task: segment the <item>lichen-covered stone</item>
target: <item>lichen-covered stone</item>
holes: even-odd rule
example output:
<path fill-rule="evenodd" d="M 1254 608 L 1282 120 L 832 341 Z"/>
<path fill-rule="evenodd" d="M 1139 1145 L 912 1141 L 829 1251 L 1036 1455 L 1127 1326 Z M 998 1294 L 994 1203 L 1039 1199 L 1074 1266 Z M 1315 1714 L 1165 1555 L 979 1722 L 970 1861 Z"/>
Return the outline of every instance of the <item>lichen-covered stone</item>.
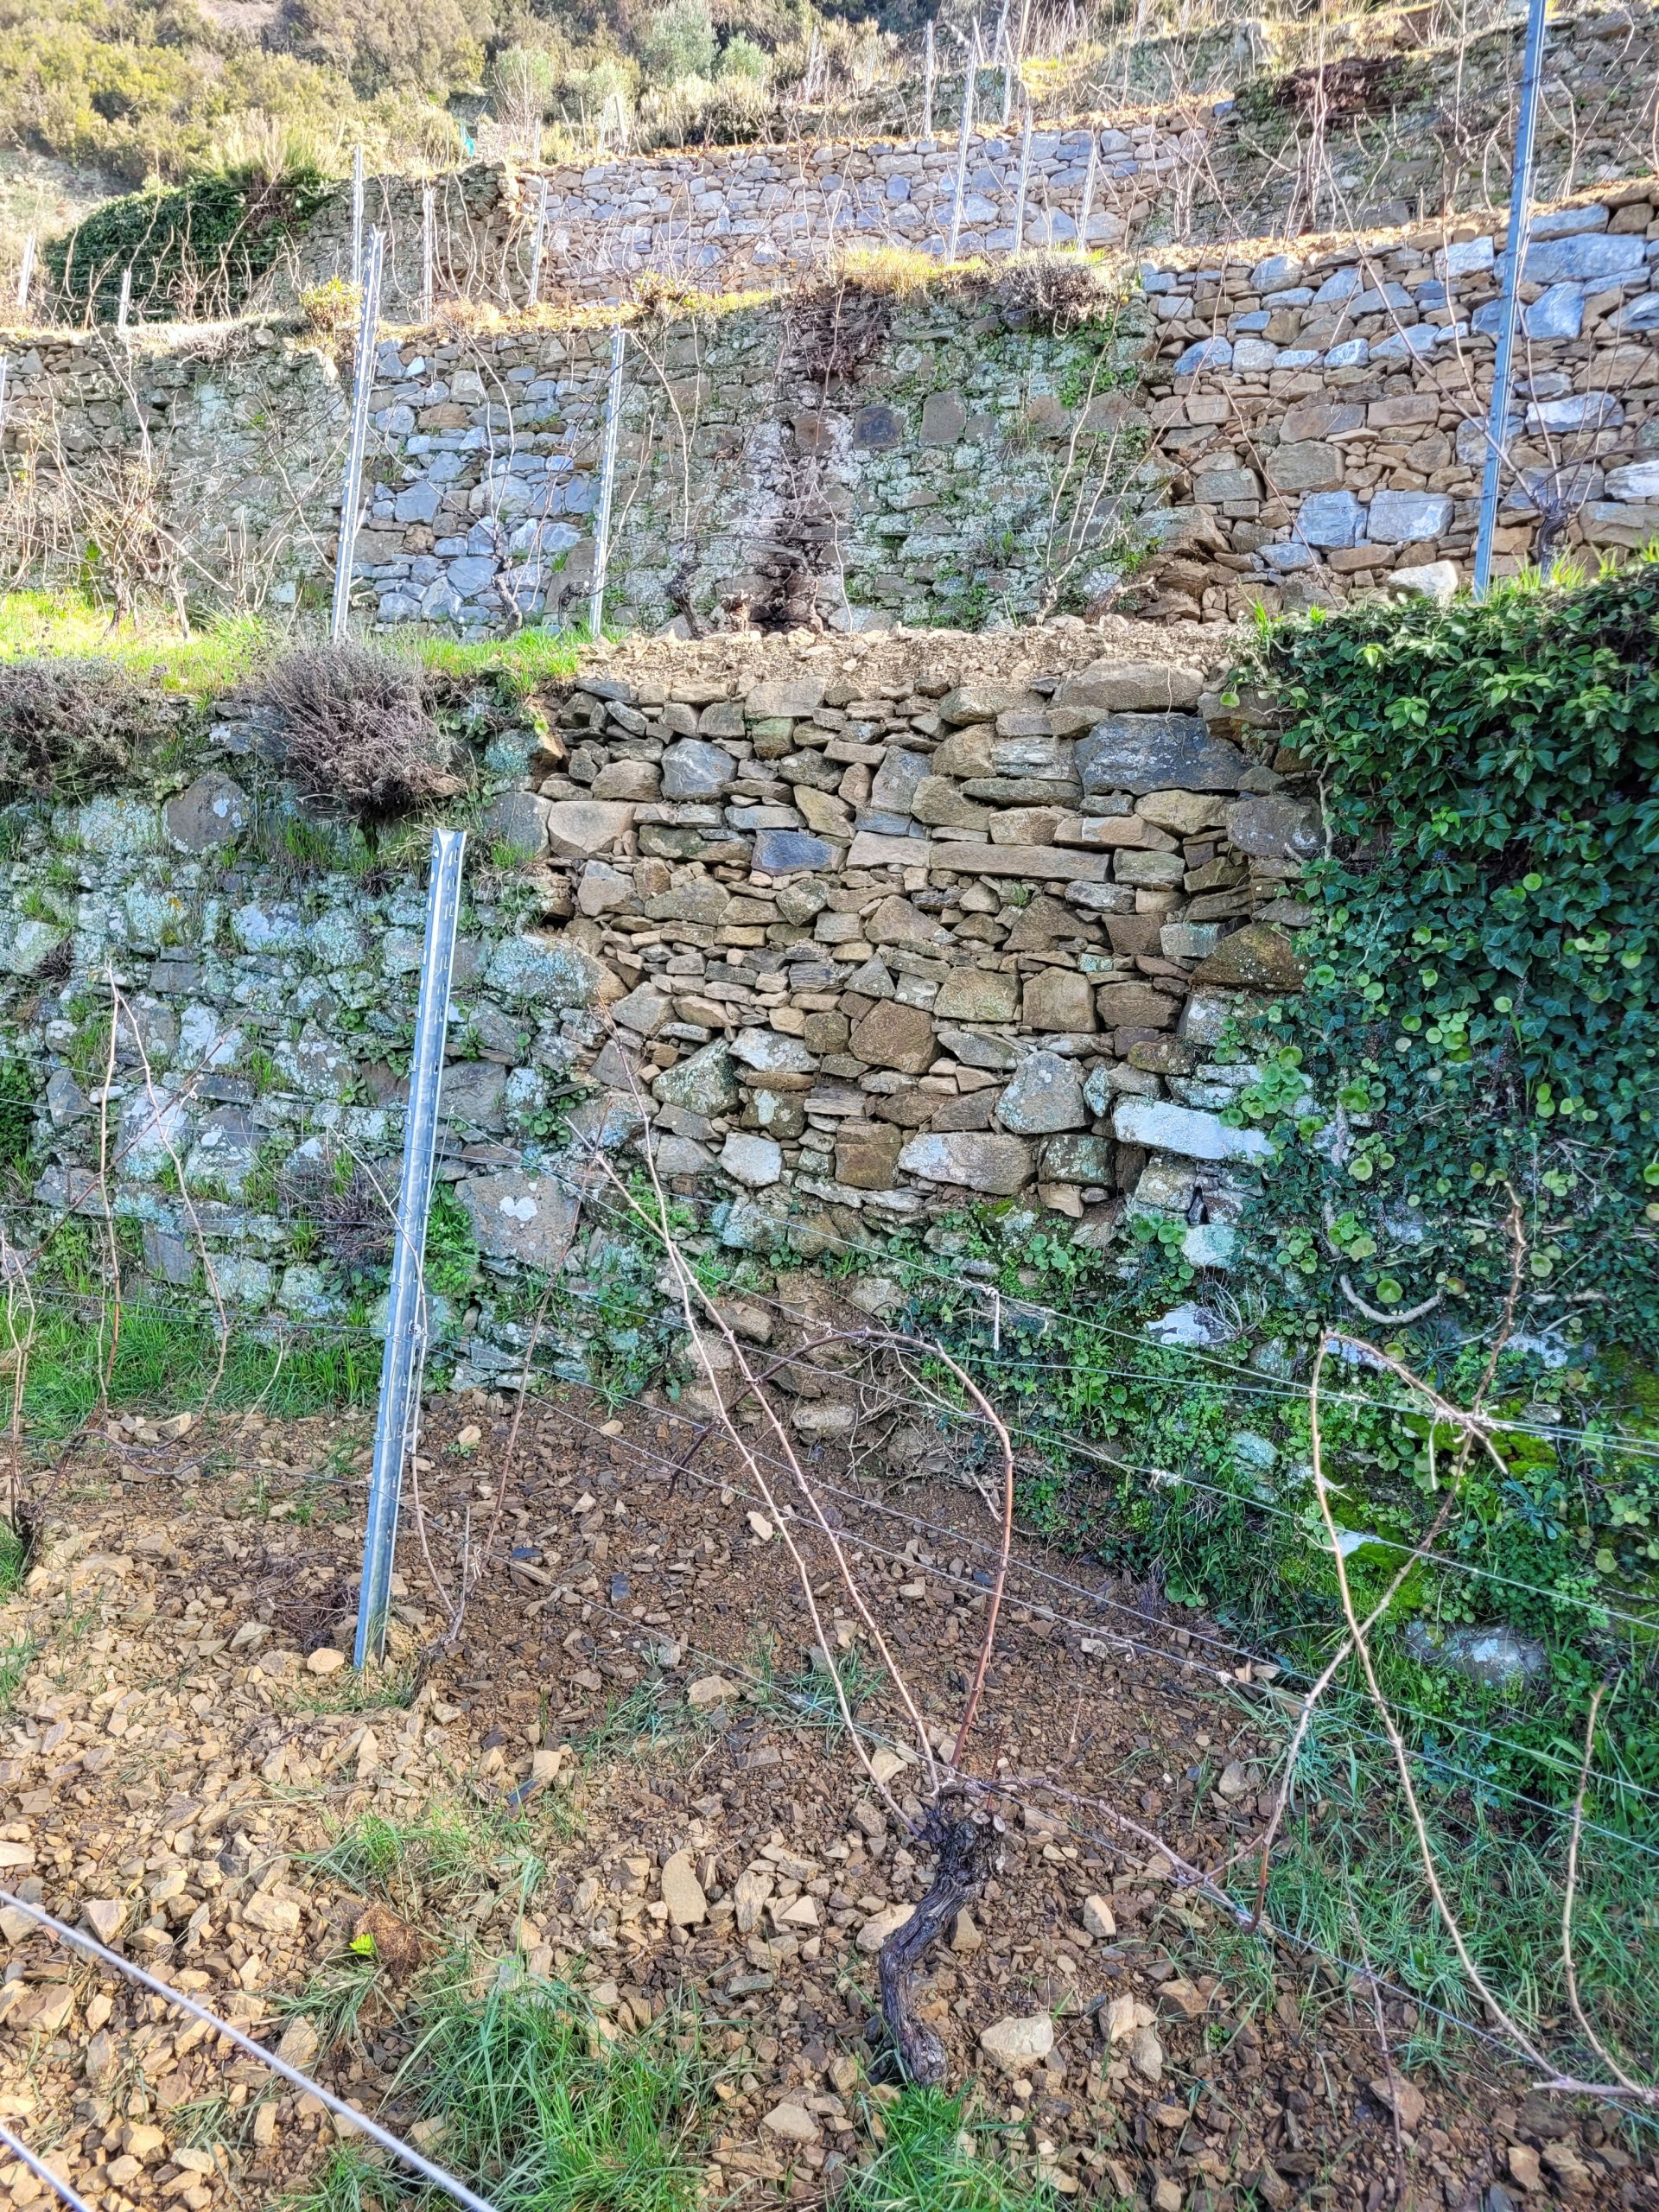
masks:
<path fill-rule="evenodd" d="M 198 778 L 166 803 L 162 811 L 163 828 L 169 842 L 182 851 L 199 854 L 237 841 L 251 825 L 253 817 L 252 803 L 238 784 L 221 772 L 211 772 Z"/>
<path fill-rule="evenodd" d="M 950 1134 L 927 1133 L 911 1139 L 900 1150 L 899 1169 L 930 1182 L 957 1186 L 995 1196 L 1012 1196 L 1031 1181 L 1034 1170 L 1030 1146 L 1011 1135 L 968 1133 Z"/>
<path fill-rule="evenodd" d="M 456 1195 L 471 1221 L 480 1250 L 490 1258 L 515 1262 L 549 1273 L 563 1263 L 581 1211 L 578 1196 L 551 1178 L 514 1170 L 486 1176 L 474 1176 L 456 1185 Z"/>
<path fill-rule="evenodd" d="M 594 957 L 566 941 L 553 938 L 522 936 L 505 939 L 497 946 L 486 963 L 486 978 L 491 988 L 509 1001 L 531 1001 L 553 1008 L 592 1007 L 622 995 L 616 976 Z"/>
<path fill-rule="evenodd" d="M 1032 1052 L 1020 1062 L 997 1103 L 997 1116 L 1005 1128 L 1025 1136 L 1082 1128 L 1089 1118 L 1076 1063 L 1051 1052 Z"/>

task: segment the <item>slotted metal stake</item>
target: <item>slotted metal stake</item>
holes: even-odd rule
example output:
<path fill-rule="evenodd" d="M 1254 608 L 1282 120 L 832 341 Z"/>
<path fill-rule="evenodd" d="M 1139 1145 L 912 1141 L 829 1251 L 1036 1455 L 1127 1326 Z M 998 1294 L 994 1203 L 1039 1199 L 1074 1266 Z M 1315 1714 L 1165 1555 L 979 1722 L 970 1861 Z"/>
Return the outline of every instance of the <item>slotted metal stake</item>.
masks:
<path fill-rule="evenodd" d="M 422 292 L 423 321 L 428 325 L 433 321 L 435 308 L 435 191 L 430 184 L 424 188 L 423 196 L 423 265 Z"/>
<path fill-rule="evenodd" d="M 354 289 L 363 283 L 365 244 L 364 236 L 365 190 L 363 148 L 360 143 L 353 149 L 352 176 L 352 242 L 351 281 Z"/>
<path fill-rule="evenodd" d="M 116 321 L 117 333 L 124 333 L 127 329 L 130 307 L 132 270 L 130 264 L 123 270 Z"/>
<path fill-rule="evenodd" d="M 1096 187 L 1099 156 L 1099 141 L 1097 133 L 1090 130 L 1089 158 L 1077 224 L 1077 238 L 1080 252 L 1088 253 L 1088 232 Z"/>
<path fill-rule="evenodd" d="M 607 578 L 612 511 L 621 409 L 625 340 L 624 329 L 619 321 L 612 333 L 609 376 L 599 490 L 595 515 L 594 562 L 589 611 L 589 636 L 595 640 L 601 635 L 604 601 Z"/>
<path fill-rule="evenodd" d="M 411 1062 L 383 1363 L 365 1540 L 353 1663 L 359 1668 L 384 1656 L 402 1479 L 429 1332 L 423 1265 L 466 833 L 440 829 L 434 832 L 424 945 Z"/>
<path fill-rule="evenodd" d="M 1517 289 L 1526 254 L 1529 223 L 1535 123 L 1541 72 L 1546 0 L 1530 0 L 1520 92 L 1508 226 L 1505 274 L 1501 297 L 1497 341 L 1479 509 L 1473 583 L 1475 596 L 1483 598 L 1489 588 L 1501 467 L 1506 448 L 1514 346 L 1519 317 Z"/>
<path fill-rule="evenodd" d="M 346 466 L 342 486 L 340 516 L 330 625 L 330 639 L 338 643 L 346 633 L 374 365 L 384 252 L 383 236 L 378 228 L 371 234 L 366 256 L 355 364 L 355 378 Z"/>
<path fill-rule="evenodd" d="M 947 261 L 956 260 L 962 226 L 970 139 L 973 128 L 976 78 L 973 55 L 967 58 L 959 132 L 958 152 L 947 245 Z"/>

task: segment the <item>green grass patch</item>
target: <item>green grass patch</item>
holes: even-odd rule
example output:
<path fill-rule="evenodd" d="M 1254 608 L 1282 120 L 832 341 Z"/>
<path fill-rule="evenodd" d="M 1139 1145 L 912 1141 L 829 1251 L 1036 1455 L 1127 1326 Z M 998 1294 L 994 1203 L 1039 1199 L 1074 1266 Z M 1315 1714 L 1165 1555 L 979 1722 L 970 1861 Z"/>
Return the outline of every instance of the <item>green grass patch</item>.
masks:
<path fill-rule="evenodd" d="M 197 698 L 209 697 L 244 680 L 276 635 L 269 623 L 255 615 L 224 616 L 194 629 L 188 637 L 171 626 L 150 623 L 116 623 L 109 609 L 87 594 L 75 592 L 16 591 L 0 594 L 0 662 L 31 658 L 87 659 L 112 663 L 134 677 Z"/>
<path fill-rule="evenodd" d="M 423 2113 L 443 2122 L 428 2154 L 486 2195 L 499 2212 L 692 2212 L 698 2201 L 711 2079 L 690 2016 L 668 2013 L 642 2032 L 612 2041 L 579 1993 L 563 1985 L 525 1980 L 479 1996 L 473 1961 L 458 1960 L 428 2002 L 424 2025 L 399 2078 Z M 307 2212 L 364 2212 L 394 2200 L 435 2207 L 448 2201 L 359 2148 L 338 2151 L 307 2203 Z"/>
<path fill-rule="evenodd" d="M 40 1655 L 40 1644 L 32 1637 L 23 1636 L 0 1651 L 0 1717 L 9 1717 L 12 1713 L 28 1672 Z"/>
<path fill-rule="evenodd" d="M 263 616 L 224 616 L 202 624 L 187 636 L 174 625 L 156 620 L 116 623 L 109 608 L 88 593 L 15 591 L 0 594 L 0 661 L 32 658 L 84 659 L 114 663 L 135 677 L 204 700 L 236 686 L 254 674 L 261 660 L 285 643 L 304 642 L 298 626 L 290 633 Z M 467 641 L 438 637 L 396 641 L 388 651 L 460 684 L 494 678 L 504 681 L 521 696 L 575 675 L 588 639 L 585 627 L 560 631 L 531 626 L 505 639 Z"/>
<path fill-rule="evenodd" d="M 382 1351 L 370 1332 L 265 1336 L 249 1327 L 233 1329 L 213 1404 L 226 1411 L 258 1403 L 272 1418 L 292 1418 L 371 1402 L 378 1387 Z M 124 1306 L 107 1397 L 111 1407 L 168 1414 L 204 1405 L 219 1365 L 219 1342 L 209 1319 L 192 1310 L 136 1302 Z M 100 1336 L 98 1313 L 41 1301 L 30 1325 L 21 1313 L 10 1324 L 18 1337 L 28 1335 L 23 1418 L 32 1434 L 48 1438 L 68 1434 L 87 1420 L 99 1404 L 100 1366 L 108 1355 L 108 1324 Z M 0 1353 L 16 1349 L 0 1316 Z"/>
<path fill-rule="evenodd" d="M 841 2202 L 844 2212 L 1058 2212 L 1063 2200 L 1047 2183 L 1035 2183 L 1015 2174 L 998 2153 L 995 2129 L 976 2126 L 965 2100 L 938 2089 L 911 2088 L 879 2113 L 885 2140 L 877 2158 L 856 2175 Z"/>

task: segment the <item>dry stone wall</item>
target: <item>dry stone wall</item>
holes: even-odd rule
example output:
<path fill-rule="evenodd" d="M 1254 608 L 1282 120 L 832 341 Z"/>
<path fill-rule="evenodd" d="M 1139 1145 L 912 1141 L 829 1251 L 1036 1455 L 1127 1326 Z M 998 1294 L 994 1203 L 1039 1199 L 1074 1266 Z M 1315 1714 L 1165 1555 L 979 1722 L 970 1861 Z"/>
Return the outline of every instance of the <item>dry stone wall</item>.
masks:
<path fill-rule="evenodd" d="M 1171 556 L 1158 569 L 1152 615 L 1224 614 L 1338 602 L 1351 592 L 1397 581 L 1444 592 L 1467 580 L 1485 454 L 1506 226 L 1473 218 L 1391 235 L 1308 241 L 1274 253 L 1185 254 L 1142 273 L 1162 341 L 1144 391 L 1169 507 L 1153 524 Z M 1518 376 L 1506 440 L 1498 569 L 1554 546 L 1619 554 L 1659 536 L 1659 218 L 1651 180 L 1537 214 L 1523 264 Z"/>
<path fill-rule="evenodd" d="M 1378 228 L 1503 197 L 1522 33 L 1512 26 L 1485 34 L 1460 52 L 1404 53 L 1379 71 L 1357 113 L 1333 92 L 1333 114 L 1322 129 L 1293 100 L 1274 106 L 1264 78 L 1240 101 L 1196 92 L 1165 107 L 1042 123 L 1033 135 L 1020 215 L 1021 131 L 999 124 L 976 129 L 971 146 L 959 251 L 997 257 L 1025 246 L 1076 243 L 1094 143 L 1097 164 L 1087 243 L 1142 251 L 1179 241 L 1279 236 L 1322 226 Z M 775 285 L 853 245 L 945 251 L 958 157 L 954 134 L 904 141 L 706 149 L 539 168 L 483 163 L 436 184 L 438 296 L 521 305 L 527 296 L 533 225 L 543 184 L 548 196 L 543 289 L 589 300 L 623 297 L 647 273 L 709 291 Z M 1653 10 L 1587 10 L 1551 25 L 1535 181 L 1541 197 L 1646 172 L 1654 165 L 1659 48 Z M 423 185 L 391 176 L 371 182 L 370 211 L 388 235 L 387 314 L 412 320 L 422 299 Z M 350 271 L 350 195 L 342 190 L 299 238 L 283 281 L 299 290 Z"/>
<path fill-rule="evenodd" d="M 1167 1224 L 1195 1266 L 1226 1268 L 1261 1138 L 1221 1118 L 1248 1070 L 1217 1048 L 1272 995 L 1297 988 L 1295 876 L 1318 832 L 1291 763 L 1222 702 L 1210 637 L 1192 654 L 1071 620 L 1027 633 L 1015 651 L 943 635 L 815 642 L 733 640 L 599 659 L 554 709 L 554 727 L 498 731 L 485 751 L 442 1105 L 442 1176 L 476 1236 L 486 1273 L 471 1306 L 442 1317 L 466 1372 L 487 1376 L 523 1357 L 524 1271 L 556 1264 L 606 1153 L 627 1173 L 649 1120 L 658 1167 L 704 1232 L 736 1249 L 821 1250 L 987 1200 L 1027 1209 L 1105 1244 L 1139 1211 Z M 29 1235 L 60 1208 L 104 1220 L 96 1165 L 112 972 L 124 1000 L 109 1114 L 112 1207 L 156 1284 L 206 1300 L 205 1267 L 232 1309 L 334 1325 L 353 1318 L 354 1294 L 329 1257 L 327 1198 L 352 1162 L 395 1160 L 420 946 L 421 883 L 330 862 L 279 776 L 280 733 L 257 716 L 218 725 L 210 761 L 77 806 L 14 806 L 0 903 L 0 1027 L 37 1084 L 43 1168 Z"/>
<path fill-rule="evenodd" d="M 774 302 L 632 321 L 607 614 L 632 626 L 976 624 L 1123 603 L 1168 620 L 1332 602 L 1380 585 L 1445 589 L 1467 574 L 1485 438 L 1505 228 L 1491 215 L 1398 231 L 1149 257 L 1118 292 L 1104 270 L 1058 327 L 1031 276 L 931 286 L 912 297 L 822 286 Z M 148 330 L 123 349 L 93 332 L 14 353 L 4 442 L 15 488 L 3 512 L 16 569 L 48 578 L 79 575 L 91 541 L 107 567 L 131 539 L 137 590 L 162 548 L 187 593 L 287 603 L 324 597 L 330 581 L 346 408 L 337 365 L 316 345 L 255 324 L 215 336 Z M 456 326 L 385 338 L 379 347 L 356 600 L 370 626 L 488 632 L 586 613 L 609 333 L 589 317 L 550 310 L 508 329 Z M 1500 570 L 1552 543 L 1624 552 L 1659 533 L 1659 185 L 1649 179 L 1538 213 L 1522 276 L 1523 338 L 1498 543 Z"/>

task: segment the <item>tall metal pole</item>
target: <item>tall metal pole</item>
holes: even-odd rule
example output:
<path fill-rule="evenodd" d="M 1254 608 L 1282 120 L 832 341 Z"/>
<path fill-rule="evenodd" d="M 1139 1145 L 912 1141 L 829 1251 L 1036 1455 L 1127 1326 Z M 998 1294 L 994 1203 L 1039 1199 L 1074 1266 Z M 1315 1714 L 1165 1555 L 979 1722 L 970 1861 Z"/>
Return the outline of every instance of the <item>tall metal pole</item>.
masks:
<path fill-rule="evenodd" d="M 435 190 L 429 183 L 423 192 L 422 265 L 422 302 L 423 324 L 431 324 L 435 311 Z"/>
<path fill-rule="evenodd" d="M 377 228 L 371 233 L 366 253 L 356 356 L 349 438 L 342 488 L 340 524 L 330 626 L 330 638 L 337 643 L 346 634 L 362 474 L 374 372 L 384 246 L 381 232 Z"/>
<path fill-rule="evenodd" d="M 20 313 L 26 312 L 33 283 L 36 257 L 36 236 L 31 231 L 26 238 L 16 291 L 16 305 Z"/>
<path fill-rule="evenodd" d="M 947 261 L 956 260 L 963 219 L 970 136 L 972 131 L 976 85 L 975 60 L 970 54 L 967 60 L 960 124 L 958 153 L 947 245 Z"/>
<path fill-rule="evenodd" d="M 923 118 L 922 137 L 931 138 L 933 124 L 933 105 L 937 60 L 934 22 L 931 18 L 925 29 L 922 112 Z"/>
<path fill-rule="evenodd" d="M 116 327 L 118 333 L 124 333 L 128 326 L 130 307 L 132 270 L 130 264 L 123 270 L 117 312 Z"/>
<path fill-rule="evenodd" d="M 527 305 L 533 307 L 538 303 L 548 210 L 548 187 L 546 178 L 539 180 L 539 194 L 533 230 L 527 299 Z"/>
<path fill-rule="evenodd" d="M 354 1649 L 356 1667 L 384 1655 L 402 1478 L 428 1334 L 423 1264 L 466 833 L 441 830 L 434 832 L 423 955 L 410 1065 L 405 1132 Z"/>
<path fill-rule="evenodd" d="M 10 361 L 8 353 L 0 352 L 0 440 L 3 439 L 7 421 L 9 397 L 8 386 Z"/>
<path fill-rule="evenodd" d="M 1003 73 L 1001 120 L 1005 126 L 1011 119 L 1013 89 L 1013 63 L 1008 31 L 1008 0 L 1004 0 L 998 22 L 993 60 L 1001 59 Z"/>
<path fill-rule="evenodd" d="M 1090 149 L 1081 206 L 1077 220 L 1077 237 L 1080 251 L 1086 255 L 1088 249 L 1088 232 L 1096 187 L 1099 156 L 1099 134 L 1091 129 L 1090 138 Z"/>
<path fill-rule="evenodd" d="M 1023 250 L 1033 130 L 1032 117 L 1027 108 L 1022 131 L 1014 227 L 1013 252 L 1017 255 Z"/>
<path fill-rule="evenodd" d="M 1535 125 L 1544 38 L 1546 0 L 1529 0 L 1514 155 L 1504 276 L 1480 500 L 1473 582 L 1476 597 L 1484 597 L 1490 585 L 1492 545 L 1497 512 L 1500 469 L 1506 448 L 1514 346 L 1519 317 L 1518 289 L 1526 253 L 1529 223 Z"/>
<path fill-rule="evenodd" d="M 352 244 L 351 281 L 354 289 L 361 285 L 364 274 L 364 219 L 365 190 L 363 148 L 359 143 L 353 149 L 352 176 Z"/>
<path fill-rule="evenodd" d="M 601 636 L 604 600 L 607 578 L 611 520 L 621 408 L 625 339 L 622 326 L 618 321 L 612 333 L 609 378 L 598 499 L 595 513 L 594 563 L 589 609 L 589 634 L 595 641 Z"/>

